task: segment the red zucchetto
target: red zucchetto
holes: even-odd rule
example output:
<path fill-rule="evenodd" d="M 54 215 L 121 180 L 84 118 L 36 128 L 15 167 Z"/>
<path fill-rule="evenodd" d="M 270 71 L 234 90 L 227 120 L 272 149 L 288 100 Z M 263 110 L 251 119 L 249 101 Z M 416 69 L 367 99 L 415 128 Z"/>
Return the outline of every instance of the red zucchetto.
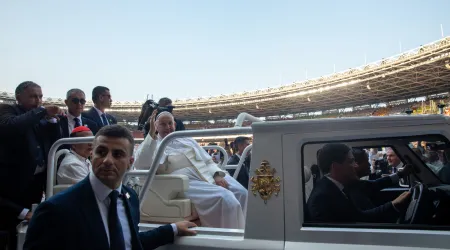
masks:
<path fill-rule="evenodd" d="M 84 126 L 79 126 L 75 128 L 74 128 L 71 133 L 70 136 L 71 137 L 72 137 L 77 133 L 82 132 L 91 131 L 88 127 Z"/>

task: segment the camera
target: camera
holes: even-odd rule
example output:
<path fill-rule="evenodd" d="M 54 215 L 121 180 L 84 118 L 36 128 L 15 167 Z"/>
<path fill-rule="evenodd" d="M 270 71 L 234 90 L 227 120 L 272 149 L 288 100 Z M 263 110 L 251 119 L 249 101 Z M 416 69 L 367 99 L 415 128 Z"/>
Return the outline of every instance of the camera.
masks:
<path fill-rule="evenodd" d="M 142 106 L 141 113 L 138 119 L 138 130 L 142 130 L 144 127 L 147 121 L 155 109 L 158 110 L 157 114 L 158 114 L 165 111 L 168 112 L 172 113 L 173 109 L 175 108 L 174 106 L 160 107 L 157 103 L 150 99 L 145 102 Z"/>
<path fill-rule="evenodd" d="M 384 159 L 378 159 L 380 160 L 375 160 L 375 170 L 378 171 L 382 171 L 380 172 L 385 173 L 387 171 L 388 167 L 388 162 Z"/>

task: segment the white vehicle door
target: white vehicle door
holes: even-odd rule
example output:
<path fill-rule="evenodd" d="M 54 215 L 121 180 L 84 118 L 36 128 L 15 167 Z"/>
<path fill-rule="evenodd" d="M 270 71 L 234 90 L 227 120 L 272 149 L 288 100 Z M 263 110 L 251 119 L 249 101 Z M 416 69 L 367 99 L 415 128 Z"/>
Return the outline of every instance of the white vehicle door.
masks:
<path fill-rule="evenodd" d="M 324 125 L 318 128 L 319 124 L 302 124 L 283 127 L 283 171 L 284 185 L 289 187 L 284 189 L 286 226 L 285 231 L 286 239 L 285 250 L 304 249 L 375 249 L 379 250 L 381 245 L 384 249 L 450 249 L 447 243 L 450 239 L 450 225 L 443 227 L 432 225 L 417 225 L 365 223 L 355 223 L 346 225 L 338 224 L 316 224 L 305 220 L 306 202 L 312 188 L 310 183 L 304 183 L 304 177 L 303 168 L 311 166 L 316 160 L 317 150 L 327 143 L 344 143 L 352 147 L 376 148 L 381 146 L 386 147 L 393 147 L 402 160 L 412 164 L 425 166 L 408 146 L 407 142 L 421 140 L 438 137 L 448 143 L 450 138 L 450 128 L 445 119 L 434 119 L 428 121 L 400 122 L 386 126 L 382 123 L 369 121 L 358 124 L 353 121 Z M 417 178 L 411 181 L 421 181 L 431 186 L 446 185 L 443 189 L 448 189 L 450 183 L 442 183 L 432 171 L 423 167 Z M 333 244 L 332 248 L 329 244 Z"/>

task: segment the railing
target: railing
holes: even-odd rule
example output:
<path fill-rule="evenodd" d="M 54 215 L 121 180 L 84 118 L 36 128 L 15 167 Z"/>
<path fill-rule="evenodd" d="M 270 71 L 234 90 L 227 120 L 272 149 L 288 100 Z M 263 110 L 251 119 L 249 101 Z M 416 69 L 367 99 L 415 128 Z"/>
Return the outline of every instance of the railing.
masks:
<path fill-rule="evenodd" d="M 129 175 L 145 175 L 143 171 L 147 173 L 148 179 L 147 177 L 143 187 L 143 191 L 140 195 L 140 204 L 141 204 L 149 188 L 157 169 L 159 161 L 167 144 L 174 139 L 182 137 L 202 136 L 219 135 L 230 135 L 251 133 L 251 127 L 245 128 L 235 128 L 213 129 L 208 130 L 186 131 L 180 131 L 172 133 L 167 136 L 162 141 L 153 160 L 152 164 L 149 170 L 132 170 L 127 173 L 124 178 L 128 178 Z M 95 137 L 91 136 L 92 137 L 66 138 L 60 139 L 53 144 L 48 154 L 47 175 L 46 200 L 53 195 L 53 191 L 56 175 L 56 161 L 55 156 L 59 147 L 66 144 L 75 144 L 92 143 Z M 134 141 L 142 141 L 142 139 L 137 139 Z M 228 156 L 225 151 L 226 158 L 228 158 Z M 223 148 L 218 150 L 224 150 Z"/>
<path fill-rule="evenodd" d="M 144 198 L 145 198 L 146 194 L 149 190 L 150 185 L 155 175 L 157 168 L 158 170 L 160 160 L 164 152 L 165 148 L 169 142 L 177 138 L 186 137 L 202 136 L 217 135 L 223 135 L 242 134 L 251 133 L 252 130 L 249 126 L 244 128 L 232 128 L 212 129 L 206 130 L 184 131 L 178 131 L 170 134 L 165 137 L 162 141 L 158 148 L 155 156 L 153 159 L 152 164 L 148 172 L 148 176 L 146 179 L 142 189 L 143 189 L 139 196 L 140 206 L 142 206 Z M 133 174 L 134 171 L 130 171 L 130 174 Z"/>
<path fill-rule="evenodd" d="M 247 113 L 244 112 L 239 114 L 236 120 L 235 127 L 242 127 L 242 126 L 245 121 L 258 122 L 262 122 L 262 120 L 251 115 Z"/>
<path fill-rule="evenodd" d="M 233 178 L 235 179 L 237 178 L 241 168 L 247 156 L 249 151 L 252 149 L 252 145 L 248 145 L 244 150 L 237 165 L 226 165 L 225 169 L 234 169 L 235 167 L 235 173 L 234 171 Z"/>
<path fill-rule="evenodd" d="M 229 158 L 228 154 L 224 148 L 220 146 L 214 145 L 209 145 L 207 146 L 202 146 L 202 148 L 207 150 L 210 149 L 216 149 L 222 152 L 224 156 L 224 159 L 220 167 L 223 169 L 225 169 L 226 164 L 227 165 Z"/>
<path fill-rule="evenodd" d="M 55 156 L 57 151 L 60 146 L 67 144 L 75 144 L 92 143 L 95 137 L 91 136 L 89 137 L 66 138 L 65 138 L 57 140 L 51 147 L 48 155 L 47 174 L 46 200 L 47 199 L 54 195 L 53 194 L 53 189 L 55 181 L 56 171 Z"/>

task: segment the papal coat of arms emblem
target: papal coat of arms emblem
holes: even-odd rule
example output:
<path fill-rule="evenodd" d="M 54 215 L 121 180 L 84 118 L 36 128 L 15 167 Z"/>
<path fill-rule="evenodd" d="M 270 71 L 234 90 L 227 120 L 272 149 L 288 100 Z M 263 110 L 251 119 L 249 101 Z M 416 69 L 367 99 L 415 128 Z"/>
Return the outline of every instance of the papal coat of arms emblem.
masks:
<path fill-rule="evenodd" d="M 251 177 L 251 181 L 253 182 L 251 189 L 252 193 L 256 196 L 259 192 L 259 196 L 263 199 L 265 204 L 267 204 L 267 202 L 271 197 L 273 193 L 276 197 L 280 191 L 281 181 L 280 177 L 275 177 L 276 170 L 271 168 L 269 161 L 263 160 L 259 168 L 255 170 L 256 176 Z"/>

